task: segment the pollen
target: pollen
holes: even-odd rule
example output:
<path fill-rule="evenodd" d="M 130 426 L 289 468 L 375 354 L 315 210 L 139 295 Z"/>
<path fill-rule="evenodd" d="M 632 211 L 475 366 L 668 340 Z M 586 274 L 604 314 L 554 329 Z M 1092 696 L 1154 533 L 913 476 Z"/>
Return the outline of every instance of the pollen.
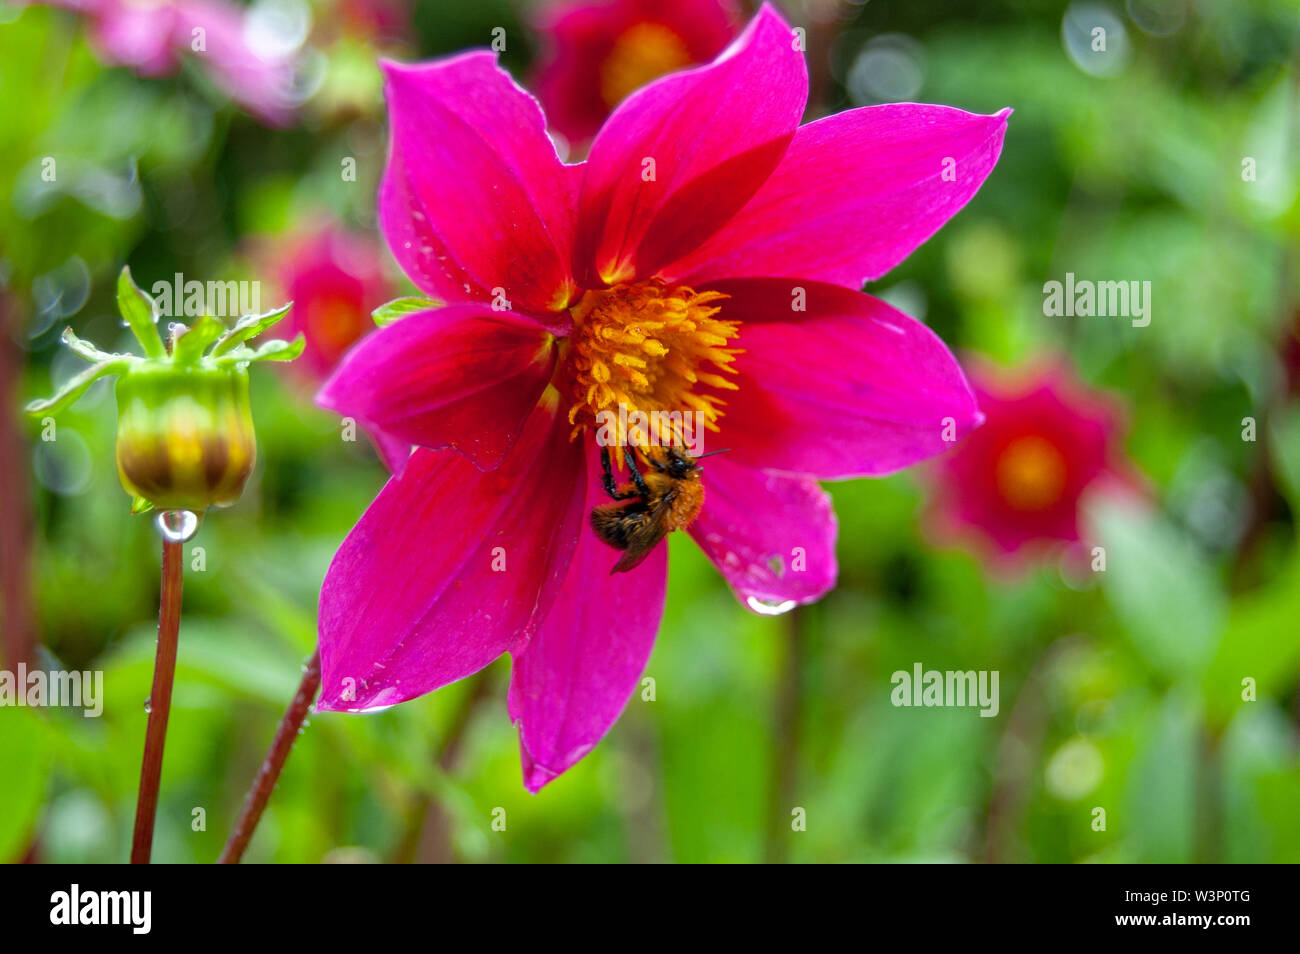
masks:
<path fill-rule="evenodd" d="M 650 281 L 587 292 L 572 310 L 575 326 L 569 361 L 572 402 L 568 417 L 575 437 L 584 427 L 606 423 L 620 446 L 671 446 L 689 443 L 688 420 L 716 433 L 726 400 L 715 393 L 700 393 L 702 385 L 713 391 L 735 390 L 733 361 L 740 351 L 727 345 L 738 336 L 739 322 L 716 318 L 725 294 Z"/>
<path fill-rule="evenodd" d="M 608 107 L 613 108 L 631 93 L 662 75 L 688 66 L 692 61 L 690 52 L 679 35 L 665 25 L 649 22 L 639 22 L 618 37 L 601 66 L 599 84 L 601 97 Z"/>

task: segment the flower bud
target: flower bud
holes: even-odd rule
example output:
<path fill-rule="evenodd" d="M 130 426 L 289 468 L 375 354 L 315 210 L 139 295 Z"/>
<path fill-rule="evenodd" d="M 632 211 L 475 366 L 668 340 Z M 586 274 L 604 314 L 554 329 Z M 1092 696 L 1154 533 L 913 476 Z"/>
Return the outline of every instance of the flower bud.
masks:
<path fill-rule="evenodd" d="M 120 480 L 127 493 L 166 510 L 179 509 L 201 512 L 209 506 L 229 506 L 239 498 L 256 460 L 256 444 L 250 408 L 248 371 L 241 367 L 177 371 L 165 365 L 140 364 L 119 378 L 115 388 L 118 410 L 116 456 Z"/>
<path fill-rule="evenodd" d="M 289 304 L 268 314 L 244 316 L 230 329 L 212 317 L 201 317 L 191 328 L 175 323 L 165 344 L 157 330 L 157 309 L 152 299 L 135 285 L 125 268 L 118 281 L 118 302 L 123 316 L 144 349 L 144 356 L 104 352 L 67 330 L 62 337 L 68 348 L 92 365 L 48 399 L 31 402 L 26 409 L 33 414 L 53 413 L 73 402 L 101 377 L 117 374 L 118 423 L 116 457 L 121 484 L 133 500 L 133 513 L 156 507 L 165 511 L 184 510 L 200 514 L 210 506 L 228 506 L 238 499 L 256 460 L 256 444 L 250 408 L 248 366 L 255 361 L 290 361 L 301 353 L 305 339 L 267 341 L 255 348 L 246 344 L 286 316 Z"/>

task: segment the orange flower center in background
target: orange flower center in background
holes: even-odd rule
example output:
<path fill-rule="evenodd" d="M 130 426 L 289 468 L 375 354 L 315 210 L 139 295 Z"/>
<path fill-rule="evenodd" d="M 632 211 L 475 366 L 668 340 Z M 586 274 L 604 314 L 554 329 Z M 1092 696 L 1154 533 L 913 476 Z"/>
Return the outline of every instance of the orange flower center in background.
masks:
<path fill-rule="evenodd" d="M 662 75 L 690 65 L 692 61 L 688 48 L 676 33 L 662 24 L 643 22 L 634 25 L 618 37 L 601 67 L 599 79 L 600 95 L 608 107 L 613 108 L 634 91 Z"/>
<path fill-rule="evenodd" d="M 694 393 L 697 383 L 733 391 L 738 386 L 723 375 L 735 373 L 732 363 L 739 351 L 725 346 L 738 335 L 738 322 L 718 319 L 719 302 L 728 296 L 718 292 L 697 292 L 686 286 L 669 286 L 657 280 L 586 292 L 572 310 L 575 323 L 569 362 L 573 404 L 568 414 L 576 435 L 583 427 L 607 421 L 620 444 L 643 445 L 646 441 L 661 446 L 689 443 L 681 415 L 661 412 L 693 412 L 691 420 L 716 433 L 724 401 L 716 395 Z M 639 411 L 649 418 L 647 434 L 628 433 L 627 416 Z M 599 411 L 611 412 L 597 420 Z"/>
<path fill-rule="evenodd" d="M 1046 509 L 1059 501 L 1066 485 L 1067 467 L 1065 457 L 1054 444 L 1041 436 L 1029 435 L 1012 440 L 998 457 L 995 467 L 995 479 L 1000 494 L 1012 508 L 1024 511 L 1036 511 Z"/>
<path fill-rule="evenodd" d="M 340 296 L 328 296 L 310 304 L 308 316 L 309 337 L 317 348 L 330 359 L 338 359 L 364 332 L 364 316 L 354 301 Z"/>

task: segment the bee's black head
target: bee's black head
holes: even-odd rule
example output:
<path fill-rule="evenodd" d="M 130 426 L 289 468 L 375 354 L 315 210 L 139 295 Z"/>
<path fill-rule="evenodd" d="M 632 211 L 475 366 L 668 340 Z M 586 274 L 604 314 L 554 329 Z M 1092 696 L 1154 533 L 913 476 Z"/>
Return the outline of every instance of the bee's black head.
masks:
<path fill-rule="evenodd" d="M 688 456 L 682 448 L 672 447 L 666 449 L 664 460 L 661 469 L 672 478 L 682 479 L 690 476 L 700 469 L 694 459 Z"/>
<path fill-rule="evenodd" d="M 713 454 L 724 453 L 726 449 L 714 451 L 691 458 L 682 447 L 670 447 L 666 449 L 663 461 L 657 466 L 661 471 L 672 477 L 679 479 L 688 477 L 701 471 L 701 467 L 696 461 Z"/>

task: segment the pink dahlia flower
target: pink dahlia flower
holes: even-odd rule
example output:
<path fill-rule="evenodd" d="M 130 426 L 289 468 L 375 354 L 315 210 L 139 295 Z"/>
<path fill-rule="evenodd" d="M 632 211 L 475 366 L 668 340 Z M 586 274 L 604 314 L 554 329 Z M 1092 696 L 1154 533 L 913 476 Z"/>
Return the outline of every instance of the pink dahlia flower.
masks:
<path fill-rule="evenodd" d="M 256 38 L 250 35 L 246 12 L 240 5 L 220 0 L 53 0 L 49 4 L 78 12 L 89 19 L 91 44 L 106 62 L 127 66 L 144 77 L 160 77 L 178 71 L 183 53 L 194 58 L 223 94 L 267 123 L 285 126 L 291 119 L 299 97 L 294 89 L 296 64 L 294 56 L 256 49 Z"/>
<path fill-rule="evenodd" d="M 1139 483 L 1123 452 L 1121 410 L 1108 396 L 1081 386 L 1065 363 L 1053 361 L 1009 374 L 975 366 L 971 377 L 985 422 L 975 433 L 936 464 L 930 522 L 939 538 L 970 541 L 997 569 L 1022 570 L 1028 558 L 1081 541 L 1080 503 L 1086 492 L 1096 489 L 1134 490 Z"/>
<path fill-rule="evenodd" d="M 572 143 L 586 143 L 598 130 L 612 109 L 637 89 L 667 73 L 711 60 L 736 36 L 738 16 L 730 0 L 611 0 L 605 3 L 588 0 L 565 0 L 544 4 L 533 18 L 542 44 L 533 85 L 553 128 Z"/>
<path fill-rule="evenodd" d="M 525 785 L 534 792 L 584 757 L 618 717 L 648 660 L 664 606 L 667 548 L 660 544 L 631 572 L 610 575 L 619 553 L 595 537 L 588 514 L 605 502 L 597 425 L 603 413 L 695 412 L 720 454 L 703 463 L 704 504 L 688 530 L 746 606 L 761 612 L 818 599 L 836 580 L 834 513 L 817 481 L 888 473 L 945 450 L 944 427 L 964 435 L 980 421 L 974 397 L 950 352 L 928 328 L 856 288 L 891 269 L 969 200 L 998 160 L 1007 118 L 920 104 L 850 110 L 800 128 L 808 77 L 787 23 L 766 6 L 730 48 L 706 66 L 665 77 L 624 100 L 597 135 L 587 163 L 564 166 L 547 136 L 541 109 L 482 51 L 417 66 L 386 65 L 392 144 L 379 199 L 381 225 L 396 258 L 416 284 L 448 305 L 402 318 L 360 342 L 321 391 L 320 403 L 419 445 L 342 543 L 324 582 L 320 605 L 321 710 L 359 710 L 401 702 L 466 676 L 508 651 L 514 660 L 508 710 L 520 733 Z M 651 434 L 662 445 L 682 438 L 681 428 L 661 418 Z M 621 424 L 609 435 L 616 444 L 633 436 Z"/>

